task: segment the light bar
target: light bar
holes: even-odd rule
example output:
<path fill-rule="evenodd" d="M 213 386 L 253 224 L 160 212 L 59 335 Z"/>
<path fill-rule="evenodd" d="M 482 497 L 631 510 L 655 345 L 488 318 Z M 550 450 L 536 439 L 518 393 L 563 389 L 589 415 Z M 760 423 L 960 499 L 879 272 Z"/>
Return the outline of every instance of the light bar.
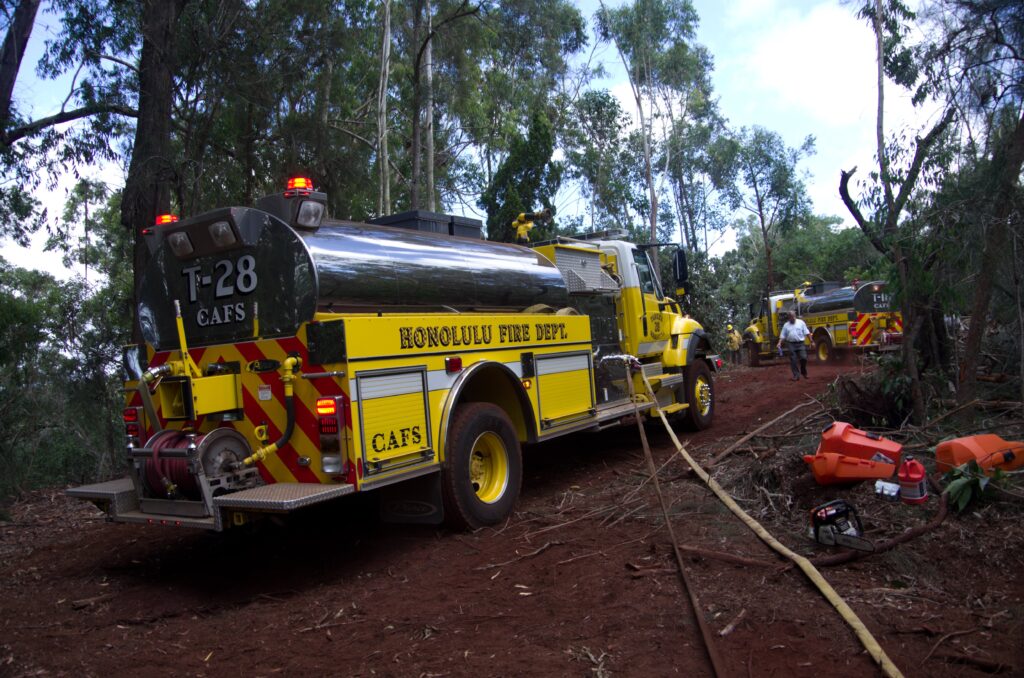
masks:
<path fill-rule="evenodd" d="M 179 216 L 172 214 L 161 214 L 156 217 L 155 225 L 166 225 L 174 223 L 179 221 Z"/>
<path fill-rule="evenodd" d="M 313 184 L 312 180 L 306 177 L 294 177 L 289 179 L 288 178 L 287 187 L 288 190 L 302 189 L 313 190 Z"/>

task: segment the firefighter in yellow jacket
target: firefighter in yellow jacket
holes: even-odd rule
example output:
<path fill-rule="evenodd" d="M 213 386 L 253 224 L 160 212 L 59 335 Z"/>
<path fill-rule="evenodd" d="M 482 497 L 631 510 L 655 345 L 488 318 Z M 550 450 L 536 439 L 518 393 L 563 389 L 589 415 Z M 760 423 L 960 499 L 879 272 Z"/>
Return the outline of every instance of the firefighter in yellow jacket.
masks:
<path fill-rule="evenodd" d="M 727 335 L 728 347 L 730 358 L 733 364 L 738 365 L 740 364 L 740 359 L 741 335 L 730 323 L 727 327 Z"/>

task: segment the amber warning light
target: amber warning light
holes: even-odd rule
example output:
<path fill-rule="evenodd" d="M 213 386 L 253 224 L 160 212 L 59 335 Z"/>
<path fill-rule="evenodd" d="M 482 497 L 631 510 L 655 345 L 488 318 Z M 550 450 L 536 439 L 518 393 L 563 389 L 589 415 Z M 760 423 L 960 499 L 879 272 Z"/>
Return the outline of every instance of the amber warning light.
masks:
<path fill-rule="evenodd" d="M 288 190 L 302 189 L 311 190 L 313 189 L 313 184 L 311 179 L 304 177 L 293 177 L 288 180 L 287 185 Z"/>

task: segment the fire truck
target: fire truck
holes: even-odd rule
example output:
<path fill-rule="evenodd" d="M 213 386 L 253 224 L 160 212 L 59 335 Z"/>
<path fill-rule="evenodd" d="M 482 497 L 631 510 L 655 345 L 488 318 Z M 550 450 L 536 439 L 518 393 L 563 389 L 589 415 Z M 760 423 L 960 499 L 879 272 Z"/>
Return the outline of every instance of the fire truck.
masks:
<path fill-rule="evenodd" d="M 222 530 L 360 492 L 378 490 L 385 517 L 408 522 L 440 523 L 472 528 L 498 523 L 510 515 L 522 484 L 521 446 L 584 431 L 597 431 L 658 408 L 697 430 L 711 425 L 715 404 L 713 373 L 722 365 L 704 332 L 661 287 L 646 248 L 609 235 L 557 239 L 527 247 L 481 240 L 479 221 L 416 211 L 363 223 L 326 218 L 326 196 L 299 178 L 285 192 L 264 197 L 253 207 L 227 207 L 179 221 L 165 217 L 144 233 L 151 255 L 141 277 L 137 314 L 145 344 L 124 350 L 126 405 L 124 412 L 128 474 L 122 478 L 68 490 L 69 495 L 94 502 L 114 521 Z M 676 286 L 687 283 L 686 259 L 680 250 L 673 260 Z"/>
<path fill-rule="evenodd" d="M 845 355 L 857 352 L 894 350 L 902 342 L 902 315 L 892 309 L 892 299 L 884 281 L 846 285 L 835 282 L 807 283 L 792 292 L 780 293 L 762 299 L 759 313 L 744 331 L 743 338 L 750 366 L 758 366 L 761 360 L 774 357 L 781 327 L 789 311 L 794 309 L 809 327 L 819 361 L 826 362 L 840 359 Z"/>

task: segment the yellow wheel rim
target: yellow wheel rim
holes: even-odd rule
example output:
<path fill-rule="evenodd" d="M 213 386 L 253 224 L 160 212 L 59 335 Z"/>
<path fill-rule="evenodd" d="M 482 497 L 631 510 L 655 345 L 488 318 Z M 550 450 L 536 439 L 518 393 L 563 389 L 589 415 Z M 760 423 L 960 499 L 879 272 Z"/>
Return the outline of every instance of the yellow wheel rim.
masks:
<path fill-rule="evenodd" d="M 504 494 L 508 484 L 509 467 L 507 450 L 501 437 L 493 432 L 484 432 L 475 441 L 472 448 L 470 463 L 470 480 L 475 493 L 480 500 L 486 503 L 493 503 L 499 500 Z"/>
<path fill-rule="evenodd" d="M 823 362 L 827 360 L 829 356 L 828 350 L 828 346 L 823 342 L 818 343 L 818 356 L 819 360 Z"/>
<path fill-rule="evenodd" d="M 707 416 L 711 410 L 712 396 L 711 384 L 705 376 L 700 376 L 695 380 L 694 391 L 694 401 L 697 410 L 701 416 Z"/>

